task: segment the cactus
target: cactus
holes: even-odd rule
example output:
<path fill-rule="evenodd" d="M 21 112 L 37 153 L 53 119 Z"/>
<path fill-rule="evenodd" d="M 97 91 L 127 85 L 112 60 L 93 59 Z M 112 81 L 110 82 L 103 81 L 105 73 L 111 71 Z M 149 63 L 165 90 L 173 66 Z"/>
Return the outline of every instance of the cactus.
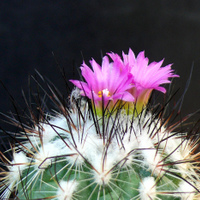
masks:
<path fill-rule="evenodd" d="M 119 71 L 115 71 L 115 75 L 123 73 L 116 79 L 123 87 L 115 93 L 99 79 L 98 83 L 104 84 L 103 90 L 97 83 L 97 96 L 93 85 L 94 92 L 86 88 L 86 82 L 72 81 L 78 88 L 73 90 L 66 106 L 52 89 L 53 103 L 59 108 L 59 112 L 42 113 L 38 122 L 35 118 L 34 114 L 30 112 L 34 127 L 13 118 L 13 122 L 22 128 L 22 131 L 15 135 L 9 134 L 16 140 L 17 144 L 12 146 L 13 161 L 11 161 L 1 152 L 1 158 L 3 166 L 1 173 L 1 199 L 9 198 L 11 194 L 17 199 L 39 199 L 76 200 L 80 199 L 103 200 L 138 200 L 158 199 L 171 200 L 192 200 L 199 199 L 200 180 L 198 162 L 199 155 L 196 151 L 200 139 L 178 131 L 184 120 L 171 124 L 169 122 L 172 115 L 166 116 L 166 104 L 160 107 L 147 102 L 152 89 L 166 92 L 159 85 L 163 83 L 167 83 L 166 79 L 161 83 L 157 80 L 155 85 L 141 89 L 135 77 L 133 89 L 133 80 L 129 68 L 119 67 L 122 63 L 127 67 L 127 62 L 131 63 L 130 57 L 134 57 L 130 49 L 128 56 L 124 54 L 124 61 L 115 54 L 109 54 L 113 61 L 111 65 L 105 57 L 102 66 L 102 73 L 107 65 L 113 69 L 117 64 Z M 95 80 L 84 76 L 91 72 L 84 63 L 82 68 L 82 74 L 89 87 Z M 168 73 L 167 78 L 176 77 L 168 68 L 160 68 L 159 63 L 154 63 L 153 67 L 165 70 L 164 74 Z M 91 63 L 96 74 L 101 76 L 98 66 L 93 59 Z M 140 55 L 133 60 L 140 64 Z M 149 64 L 144 57 L 143 63 Z M 152 68 L 152 63 L 147 67 Z M 123 81 L 126 76 L 128 80 Z M 122 73 L 124 68 L 126 72 Z M 112 86 L 116 87 L 117 83 Z"/>

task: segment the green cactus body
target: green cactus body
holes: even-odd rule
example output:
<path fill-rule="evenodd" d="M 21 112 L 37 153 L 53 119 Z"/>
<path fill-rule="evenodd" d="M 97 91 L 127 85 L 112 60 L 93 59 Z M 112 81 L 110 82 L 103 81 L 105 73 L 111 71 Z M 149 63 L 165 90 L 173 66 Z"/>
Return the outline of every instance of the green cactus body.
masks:
<path fill-rule="evenodd" d="M 60 114 L 49 119 L 39 123 L 37 127 L 26 132 L 22 132 L 20 137 L 24 138 L 28 137 L 28 140 L 21 143 L 15 148 L 12 162 L 8 169 L 5 179 L 2 179 L 2 193 L 1 198 L 9 198 L 10 194 L 14 191 L 18 199 L 46 199 L 68 200 L 72 199 L 76 200 L 80 199 L 116 200 L 134 200 L 138 199 L 145 200 L 151 199 L 180 200 L 189 200 L 198 199 L 199 187 L 199 175 L 195 166 L 196 155 L 191 154 L 196 146 L 196 141 L 186 140 L 185 134 L 172 133 L 170 129 L 165 127 L 163 121 L 149 111 L 145 110 L 137 116 L 129 115 L 121 109 L 114 113 L 107 116 L 100 117 L 95 115 L 92 109 L 89 109 L 87 103 L 83 103 L 81 107 L 74 107 L 62 115 Z"/>

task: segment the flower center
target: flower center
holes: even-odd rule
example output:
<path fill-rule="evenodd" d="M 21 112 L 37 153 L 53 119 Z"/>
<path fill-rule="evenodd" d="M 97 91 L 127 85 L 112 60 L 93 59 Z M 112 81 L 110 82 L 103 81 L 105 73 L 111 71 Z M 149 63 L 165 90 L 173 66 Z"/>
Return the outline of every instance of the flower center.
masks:
<path fill-rule="evenodd" d="M 101 97 L 104 95 L 106 95 L 108 97 L 112 96 L 111 95 L 110 91 L 106 88 L 107 89 L 104 89 L 98 92 L 98 96 Z"/>

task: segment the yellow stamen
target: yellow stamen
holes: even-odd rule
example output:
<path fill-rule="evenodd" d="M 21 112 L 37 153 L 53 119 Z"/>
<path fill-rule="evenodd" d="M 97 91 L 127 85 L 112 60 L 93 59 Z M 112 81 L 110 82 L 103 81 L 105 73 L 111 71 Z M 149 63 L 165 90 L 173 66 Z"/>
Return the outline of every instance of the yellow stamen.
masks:
<path fill-rule="evenodd" d="M 101 96 L 105 94 L 108 98 L 109 96 L 110 98 L 111 94 L 107 88 L 105 89 L 104 89 L 98 92 L 98 96 L 101 97 L 103 97 Z"/>

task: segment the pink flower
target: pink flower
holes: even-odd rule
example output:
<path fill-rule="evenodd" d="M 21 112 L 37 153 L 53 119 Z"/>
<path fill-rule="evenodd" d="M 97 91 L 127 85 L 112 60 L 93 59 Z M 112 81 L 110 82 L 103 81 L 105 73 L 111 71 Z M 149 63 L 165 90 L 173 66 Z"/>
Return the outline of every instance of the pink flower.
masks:
<path fill-rule="evenodd" d="M 164 67 L 161 67 L 163 63 L 163 59 L 159 62 L 153 62 L 149 64 L 149 60 L 144 56 L 144 51 L 139 53 L 137 58 L 130 48 L 127 56 L 123 51 L 122 55 L 123 59 L 117 54 L 113 53 L 108 53 L 108 54 L 114 62 L 109 62 L 109 59 L 106 55 L 103 59 L 101 67 L 93 58 L 90 62 L 93 71 L 83 62 L 81 69 L 82 75 L 86 82 L 75 80 L 70 80 L 73 84 L 77 86 L 81 91 L 81 95 L 86 96 L 94 101 L 97 108 L 102 108 L 102 102 L 104 102 L 104 106 L 113 107 L 115 103 L 119 100 L 126 102 L 125 108 L 133 109 L 132 110 L 136 108 L 136 115 L 141 112 L 141 111 L 147 104 L 152 91 L 153 90 L 157 90 L 165 93 L 166 89 L 161 85 L 165 84 L 170 83 L 169 78 L 178 77 L 171 68 L 171 64 Z"/>
<path fill-rule="evenodd" d="M 173 74 L 174 70 L 170 69 L 172 64 L 170 64 L 164 67 L 160 67 L 162 66 L 164 59 L 159 62 L 153 62 L 149 64 L 149 60 L 145 57 L 144 52 L 145 51 L 140 52 L 136 58 L 135 55 L 131 49 L 130 48 L 127 56 L 123 51 L 122 55 L 124 59 L 120 61 L 126 66 L 129 65 L 130 69 L 129 67 L 130 72 L 133 76 L 132 83 L 131 81 L 132 87 L 129 91 L 134 97 L 136 99 L 137 109 L 139 113 L 141 110 L 147 103 L 151 93 L 153 89 L 160 91 L 164 93 L 167 92 L 165 88 L 160 85 L 172 82 L 168 79 L 174 77 L 178 77 L 180 76 Z M 111 53 L 107 54 L 112 58 L 113 62 L 115 60 L 119 60 L 120 58 L 118 54 Z"/>
<path fill-rule="evenodd" d="M 129 65 L 123 63 L 120 59 L 116 59 L 110 63 L 109 58 L 105 56 L 102 61 L 102 67 L 93 59 L 90 61 L 93 71 L 83 62 L 81 69 L 82 75 L 86 82 L 75 80 L 70 80 L 74 85 L 81 89 L 81 95 L 86 96 L 94 101 L 96 106 L 101 108 L 102 103 L 102 99 L 106 106 L 110 100 L 115 104 L 117 100 L 121 100 L 129 102 L 132 102 L 136 99 L 127 91 L 132 87 L 131 83 L 133 78 L 129 71 Z"/>

